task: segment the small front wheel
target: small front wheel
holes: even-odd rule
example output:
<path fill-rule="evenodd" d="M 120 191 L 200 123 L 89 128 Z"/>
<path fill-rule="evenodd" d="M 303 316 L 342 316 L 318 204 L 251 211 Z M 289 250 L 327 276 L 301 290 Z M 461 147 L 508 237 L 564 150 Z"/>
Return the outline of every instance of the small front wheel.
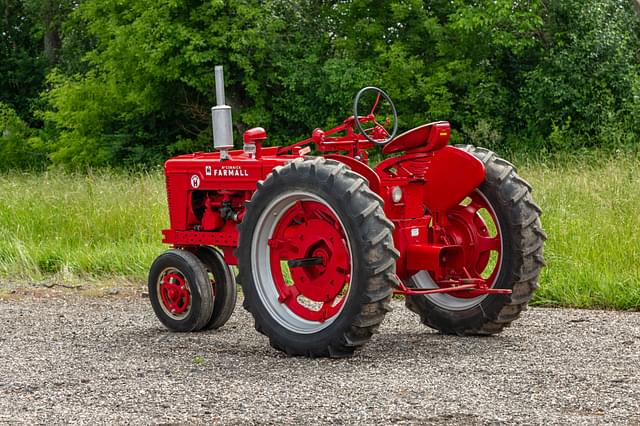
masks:
<path fill-rule="evenodd" d="M 202 330 L 212 317 L 214 302 L 213 291 L 204 264 L 192 253 L 184 250 L 172 249 L 160 255 L 153 263 L 150 270 L 148 281 L 149 296 L 153 309 L 161 323 L 171 330 L 179 332 L 196 331 Z"/>
<path fill-rule="evenodd" d="M 229 266 L 225 263 L 224 258 L 220 252 L 212 247 L 206 246 L 202 246 L 197 249 L 196 254 L 211 275 L 210 279 L 213 289 L 214 297 L 213 314 L 203 329 L 217 329 L 223 326 L 230 318 L 235 308 L 237 297 L 237 291 L 235 278 Z"/>

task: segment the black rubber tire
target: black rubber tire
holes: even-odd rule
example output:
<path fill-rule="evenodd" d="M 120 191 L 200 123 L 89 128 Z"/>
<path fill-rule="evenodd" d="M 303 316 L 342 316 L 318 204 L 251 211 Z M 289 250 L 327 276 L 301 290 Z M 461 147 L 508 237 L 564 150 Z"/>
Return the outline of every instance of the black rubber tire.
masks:
<path fill-rule="evenodd" d="M 195 253 L 198 258 L 202 261 L 208 272 L 212 274 L 213 278 L 213 284 L 214 299 L 213 312 L 211 318 L 203 328 L 206 330 L 217 329 L 221 327 L 229 320 L 235 308 L 237 297 L 237 289 L 234 275 L 225 261 L 221 253 L 213 247 L 205 246 L 199 246 Z"/>
<path fill-rule="evenodd" d="M 178 332 L 201 331 L 211 318 L 214 304 L 212 287 L 207 274 L 205 267 L 195 254 L 184 250 L 171 249 L 158 256 L 153 263 L 150 269 L 148 281 L 149 298 L 154 311 L 161 323 L 170 330 Z M 183 318 L 178 319 L 170 317 L 162 308 L 157 289 L 159 277 L 166 268 L 175 268 L 183 275 L 191 293 L 191 306 L 187 315 Z"/>
<path fill-rule="evenodd" d="M 458 311 L 446 309 L 432 302 L 425 296 L 407 296 L 405 300 L 406 306 L 419 315 L 422 323 L 445 334 L 470 335 L 488 335 L 498 333 L 511 324 L 526 307 L 538 286 L 538 279 L 541 269 L 544 265 L 543 246 L 546 237 L 539 218 L 541 210 L 532 199 L 530 185 L 516 174 L 514 166 L 491 151 L 469 145 L 457 147 L 469 153 L 483 162 L 486 169 L 486 179 L 478 188 L 493 207 L 499 221 L 503 240 L 503 257 L 500 271 L 495 283 L 494 288 L 508 288 L 513 290 L 512 295 L 489 295 L 477 305 L 465 310 Z"/>
<path fill-rule="evenodd" d="M 311 157 L 297 159 L 286 165 L 277 167 L 269 174 L 264 182 L 259 182 L 258 189 L 247 204 L 245 216 L 239 227 L 239 246 L 236 252 L 240 267 L 240 281 L 244 295 L 244 307 L 253 315 L 256 330 L 269 337 L 271 346 L 292 356 L 327 357 L 344 357 L 352 355 L 354 350 L 367 342 L 383 320 L 390 308 L 389 304 L 395 282 L 395 263 L 399 254 L 393 246 L 392 231 L 394 226 L 384 215 L 381 198 L 370 190 L 365 179 L 337 161 Z M 353 273 L 350 290 L 342 310 L 329 326 L 317 332 L 309 334 L 296 333 L 283 326 L 269 314 L 258 294 L 251 269 L 252 241 L 258 219 L 271 200 L 279 194 L 296 190 L 304 190 L 322 198 L 333 208 L 342 222 L 351 247 Z"/>

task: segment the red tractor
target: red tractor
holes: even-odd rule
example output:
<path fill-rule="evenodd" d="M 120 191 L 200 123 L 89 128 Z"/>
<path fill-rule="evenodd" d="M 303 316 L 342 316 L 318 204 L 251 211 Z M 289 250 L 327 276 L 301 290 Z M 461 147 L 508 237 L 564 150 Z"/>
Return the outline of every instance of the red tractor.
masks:
<path fill-rule="evenodd" d="M 164 242 L 174 247 L 156 258 L 149 273 L 149 295 L 155 313 L 164 325 L 173 331 L 194 331 L 219 328 L 228 320 L 236 304 L 236 280 L 229 265 L 237 265 L 246 308 L 254 317 L 256 330 L 268 336 L 272 346 L 290 355 L 346 357 L 369 340 L 389 310 L 392 294 L 404 295 L 407 308 L 417 313 L 424 324 L 443 333 L 461 335 L 496 334 L 518 317 L 536 290 L 543 259 L 544 234 L 539 218 L 541 211 L 531 198 L 531 187 L 517 175 L 512 165 L 487 149 L 470 146 L 449 147 L 450 125 L 443 121 L 422 125 L 397 136 L 397 113 L 389 95 L 376 87 L 363 88 L 355 97 L 353 115 L 332 130 L 313 130 L 311 137 L 288 146 L 262 146 L 268 135 L 261 127 L 244 132 L 242 150 L 233 150 L 230 107 L 225 105 L 222 68 L 216 67 L 217 106 L 212 108 L 215 152 L 181 155 L 167 160 L 165 170 L 171 229 L 163 230 Z M 372 167 L 368 164 L 368 150 L 380 146 L 387 158 Z M 365 98 L 371 98 L 365 115 L 361 115 Z M 322 156 L 309 156 L 312 148 Z M 381 105 L 389 111 L 381 116 Z"/>

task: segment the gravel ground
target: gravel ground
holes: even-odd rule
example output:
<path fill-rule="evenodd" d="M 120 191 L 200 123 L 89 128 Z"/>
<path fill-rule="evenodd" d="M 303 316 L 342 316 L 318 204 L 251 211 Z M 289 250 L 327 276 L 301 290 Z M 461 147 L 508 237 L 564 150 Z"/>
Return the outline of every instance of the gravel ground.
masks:
<path fill-rule="evenodd" d="M 68 296 L 30 297 L 0 302 L 0 355 L 4 361 L 0 373 L 0 423 L 151 423 L 316 424 L 320 423 L 377 424 L 494 424 L 498 423 L 549 424 L 640 424 L 640 314 L 561 309 L 531 309 L 502 335 L 486 338 L 463 338 L 440 335 L 418 324 L 417 318 L 397 300 L 375 339 L 349 360 L 288 358 L 269 347 L 267 339 L 257 334 L 247 313 L 239 307 L 227 325 L 218 331 L 194 334 L 171 334 L 161 327 L 144 297 L 94 297 Z"/>

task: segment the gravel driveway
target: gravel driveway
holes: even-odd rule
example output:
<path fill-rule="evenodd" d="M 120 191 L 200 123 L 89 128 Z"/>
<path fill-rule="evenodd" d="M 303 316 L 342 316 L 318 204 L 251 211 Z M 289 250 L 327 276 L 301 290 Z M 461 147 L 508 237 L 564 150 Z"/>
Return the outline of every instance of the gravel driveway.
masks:
<path fill-rule="evenodd" d="M 93 297 L 69 296 L 29 297 L 0 302 L 0 423 L 225 423 L 242 424 L 267 423 L 309 425 L 320 423 L 379 424 L 399 423 L 420 424 L 554 423 L 559 424 L 640 424 L 640 314 L 558 309 L 531 309 L 502 335 L 486 338 L 465 338 L 442 336 L 421 325 L 399 300 L 395 302 L 378 335 L 350 360 L 288 358 L 269 347 L 267 339 L 254 332 L 252 320 L 239 304 L 230 322 L 219 331 L 194 334 L 172 334 L 161 328 L 145 297 Z"/>

